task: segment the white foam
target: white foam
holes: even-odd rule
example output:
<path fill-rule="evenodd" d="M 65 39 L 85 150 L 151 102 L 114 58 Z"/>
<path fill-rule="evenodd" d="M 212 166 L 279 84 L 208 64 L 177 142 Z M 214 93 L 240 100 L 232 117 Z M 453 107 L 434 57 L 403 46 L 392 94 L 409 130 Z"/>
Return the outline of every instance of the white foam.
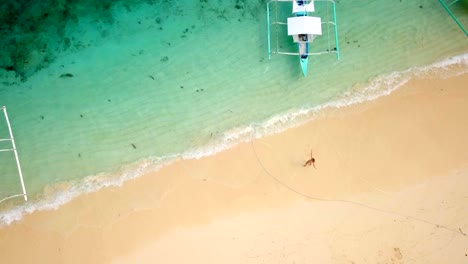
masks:
<path fill-rule="evenodd" d="M 72 200 L 80 195 L 94 192 L 107 187 L 120 186 L 125 182 L 140 176 L 149 171 L 153 171 L 171 163 L 174 159 L 170 157 L 163 158 L 149 159 L 127 166 L 118 173 L 117 172 L 118 177 L 107 174 L 101 174 L 89 176 L 79 182 L 75 183 L 71 182 L 66 184 L 67 185 L 61 184 L 50 188 L 54 189 L 47 192 L 53 192 L 53 195 L 48 195 L 37 201 L 28 203 L 0 213 L 0 224 L 7 225 L 19 220 L 25 215 L 39 210 L 56 210 L 62 205 Z"/>
<path fill-rule="evenodd" d="M 39 210 L 53 210 L 81 195 L 97 191 L 102 188 L 116 186 L 120 186 L 125 182 L 140 176 L 150 171 L 154 171 L 173 162 L 178 159 L 197 159 L 215 154 L 241 143 L 254 139 L 281 132 L 287 129 L 300 125 L 313 119 L 320 110 L 331 108 L 338 108 L 376 99 L 389 94 L 408 82 L 412 78 L 436 75 L 436 77 L 441 78 L 460 75 L 468 72 L 468 54 L 464 54 L 422 67 L 416 67 L 400 72 L 394 72 L 384 76 L 378 77 L 372 81 L 362 89 L 358 88 L 348 92 L 338 99 L 315 107 L 294 109 L 282 114 L 271 117 L 263 122 L 255 123 L 245 127 L 234 128 L 225 132 L 203 147 L 186 151 L 181 154 L 149 158 L 127 166 L 114 175 L 104 174 L 89 176 L 77 183 L 68 183 L 66 187 L 59 185 L 52 191 L 53 195 L 48 195 L 37 201 L 28 203 L 0 213 L 0 224 L 7 225 L 19 220 L 26 214 Z"/>

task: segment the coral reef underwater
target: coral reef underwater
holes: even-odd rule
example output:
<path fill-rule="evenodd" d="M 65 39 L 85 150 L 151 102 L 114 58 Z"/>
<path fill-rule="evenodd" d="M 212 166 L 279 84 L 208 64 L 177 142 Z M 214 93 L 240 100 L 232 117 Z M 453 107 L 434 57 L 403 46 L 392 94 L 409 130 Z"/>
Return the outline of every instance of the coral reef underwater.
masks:
<path fill-rule="evenodd" d="M 132 0 L 42 0 L 7 0 L 0 2 L 0 46 L 0 70 L 12 71 L 18 76 L 24 79 L 45 67 L 64 51 L 82 49 L 96 41 L 96 37 L 85 39 L 80 34 L 84 30 L 100 30 L 100 37 L 106 37 L 106 26 L 109 27 L 114 21 L 113 7 L 117 4 L 128 6 L 144 3 L 155 4 L 157 0 L 136 1 Z"/>
<path fill-rule="evenodd" d="M 107 38 L 119 33 L 120 27 L 125 23 L 118 21 L 123 17 L 128 18 L 130 13 L 141 7 L 150 7 L 145 9 L 149 17 L 153 17 L 152 21 L 158 29 L 162 30 L 161 22 L 169 16 L 183 16 L 189 14 L 198 15 L 198 19 L 212 22 L 211 18 L 220 19 L 230 23 L 239 22 L 246 16 L 250 19 L 258 19 L 258 9 L 263 8 L 265 0 L 250 2 L 246 0 L 231 0 L 227 1 L 201 0 L 197 1 L 189 0 L 52 0 L 2 0 L 0 4 L 0 64 L 0 80 L 8 75 L 16 81 L 23 81 L 50 64 L 59 56 L 67 52 L 75 52 L 90 46 L 98 44 Z M 138 15 L 134 14 L 134 19 L 140 24 Z"/>

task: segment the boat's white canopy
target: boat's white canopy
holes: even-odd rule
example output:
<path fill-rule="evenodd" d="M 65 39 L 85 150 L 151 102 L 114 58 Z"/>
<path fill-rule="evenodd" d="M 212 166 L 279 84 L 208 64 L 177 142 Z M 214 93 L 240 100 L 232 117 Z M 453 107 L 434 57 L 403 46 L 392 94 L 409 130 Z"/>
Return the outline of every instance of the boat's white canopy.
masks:
<path fill-rule="evenodd" d="M 303 5 L 298 5 L 297 0 L 293 0 L 293 13 L 304 12 L 314 12 L 315 10 L 314 6 L 314 2 L 312 1 L 310 1 L 310 3 Z M 304 2 L 306 2 L 305 0 Z"/>
<path fill-rule="evenodd" d="M 310 34 L 315 35 L 322 35 L 322 28 L 321 17 L 301 16 L 299 17 L 290 17 L 287 19 L 288 35 Z"/>

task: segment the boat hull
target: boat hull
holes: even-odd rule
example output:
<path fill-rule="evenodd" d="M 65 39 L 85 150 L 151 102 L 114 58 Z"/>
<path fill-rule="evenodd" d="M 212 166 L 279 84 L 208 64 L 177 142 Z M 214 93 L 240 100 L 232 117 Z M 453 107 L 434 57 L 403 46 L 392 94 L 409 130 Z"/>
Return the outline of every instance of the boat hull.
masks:
<path fill-rule="evenodd" d="M 304 76 L 307 76 L 308 64 L 308 58 L 309 60 L 308 56 L 305 58 L 300 58 L 300 62 L 302 70 Z"/>
<path fill-rule="evenodd" d="M 304 76 L 307 76 L 308 64 L 309 55 L 308 57 L 309 45 L 309 43 L 299 43 L 298 47 L 299 49 L 299 57 L 302 70 Z"/>

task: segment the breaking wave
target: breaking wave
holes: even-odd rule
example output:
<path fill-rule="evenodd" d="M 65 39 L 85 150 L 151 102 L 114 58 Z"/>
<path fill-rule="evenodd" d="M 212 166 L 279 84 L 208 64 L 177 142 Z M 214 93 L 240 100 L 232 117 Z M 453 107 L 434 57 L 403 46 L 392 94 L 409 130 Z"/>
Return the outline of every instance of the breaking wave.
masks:
<path fill-rule="evenodd" d="M 446 78 L 468 73 L 468 54 L 462 54 L 422 67 L 416 67 L 400 72 L 395 72 L 375 78 L 365 85 L 358 86 L 344 94 L 340 98 L 314 107 L 293 109 L 287 112 L 276 115 L 264 121 L 251 124 L 245 127 L 235 128 L 227 131 L 206 145 L 196 149 L 188 150 L 180 154 L 175 154 L 163 157 L 151 157 L 125 167 L 113 174 L 100 174 L 89 176 L 78 182 L 71 182 L 51 187 L 43 197 L 35 201 L 0 212 L 0 225 L 7 225 L 19 220 L 26 214 L 39 210 L 53 210 L 81 195 L 98 191 L 102 188 L 120 186 L 125 182 L 138 177 L 151 171 L 155 171 L 180 159 L 197 159 L 215 154 L 239 144 L 254 139 L 281 132 L 293 127 L 301 125 L 315 118 L 322 110 L 343 107 L 372 100 L 391 93 L 412 79 L 427 77 Z"/>

